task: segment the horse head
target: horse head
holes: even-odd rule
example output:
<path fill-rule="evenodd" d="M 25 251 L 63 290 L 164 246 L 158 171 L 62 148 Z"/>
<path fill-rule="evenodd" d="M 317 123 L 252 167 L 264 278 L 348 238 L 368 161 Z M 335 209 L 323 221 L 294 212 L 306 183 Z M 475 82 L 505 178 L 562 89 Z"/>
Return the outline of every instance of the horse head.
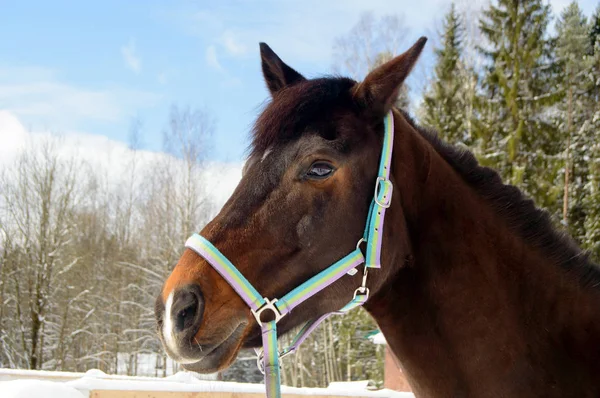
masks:
<path fill-rule="evenodd" d="M 363 234 L 376 180 L 383 139 L 384 117 L 392 108 L 401 86 L 416 62 L 427 40 L 422 38 L 408 51 L 374 70 L 360 83 L 347 78 L 334 77 L 307 79 L 285 63 L 265 44 L 260 44 L 263 74 L 272 99 L 257 119 L 253 132 L 252 150 L 244 168 L 241 181 L 218 215 L 204 227 L 200 233 L 231 261 L 256 290 L 267 297 L 280 297 L 355 249 Z M 168 354 L 189 370 L 207 373 L 222 369 L 230 365 L 241 348 L 260 345 L 260 330 L 246 304 L 227 282 L 196 252 L 187 248 L 159 293 L 156 304 L 159 335 Z M 347 275 L 300 305 L 279 323 L 279 332 L 284 333 L 310 318 L 337 310 L 349 301 L 362 275 Z M 388 265 L 410 253 L 400 196 L 396 195 L 389 211 L 395 222 L 384 231 L 384 243 L 391 233 L 405 237 L 386 247 L 382 254 L 382 262 Z M 382 288 L 393 267 L 385 266 L 368 282 L 372 295 Z"/>

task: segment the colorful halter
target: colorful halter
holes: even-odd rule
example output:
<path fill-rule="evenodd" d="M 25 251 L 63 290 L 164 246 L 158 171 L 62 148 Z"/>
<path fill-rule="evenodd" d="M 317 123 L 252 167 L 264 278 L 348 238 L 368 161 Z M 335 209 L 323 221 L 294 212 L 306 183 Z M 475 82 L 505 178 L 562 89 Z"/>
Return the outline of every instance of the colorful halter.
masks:
<path fill-rule="evenodd" d="M 369 296 L 369 290 L 366 285 L 369 268 L 381 268 L 380 261 L 385 211 L 391 204 L 393 185 L 389 179 L 393 146 L 394 131 L 392 110 L 384 118 L 384 138 L 378 175 L 375 185 L 375 192 L 370 208 L 363 237 L 358 241 L 356 249 L 326 269 L 314 276 L 279 299 L 269 299 L 260 295 L 252 285 L 239 271 L 218 249 L 202 236 L 195 234 L 188 239 L 185 245 L 204 258 L 232 287 L 248 305 L 262 330 L 263 351 L 258 351 L 258 367 L 265 376 L 266 391 L 269 398 L 281 398 L 280 383 L 280 359 L 294 352 L 298 347 L 320 323 L 332 314 L 342 314 L 365 303 Z M 354 275 L 358 272 L 357 267 L 365 262 L 361 286 L 355 290 L 353 299 L 337 312 L 326 314 L 305 324 L 296 336 L 290 346 L 279 352 L 277 338 L 277 323 L 295 307 L 335 282 L 346 274 Z M 274 314 L 274 320 L 265 322 L 261 320 L 261 314 L 268 309 Z M 360 248 L 362 243 L 366 243 L 366 256 L 364 256 Z"/>

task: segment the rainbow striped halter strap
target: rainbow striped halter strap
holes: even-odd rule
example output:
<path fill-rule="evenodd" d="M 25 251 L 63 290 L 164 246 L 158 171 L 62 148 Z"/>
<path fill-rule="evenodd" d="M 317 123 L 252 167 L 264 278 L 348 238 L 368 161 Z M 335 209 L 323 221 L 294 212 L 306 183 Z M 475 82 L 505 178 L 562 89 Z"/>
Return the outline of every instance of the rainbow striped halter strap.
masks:
<path fill-rule="evenodd" d="M 384 118 L 384 138 L 378 174 L 375 184 L 375 192 L 369 211 L 363 236 L 357 244 L 356 249 L 335 263 L 311 278 L 279 299 L 269 299 L 260 295 L 254 287 L 224 255 L 206 239 L 198 234 L 192 235 L 184 245 L 201 256 L 222 276 L 249 306 L 262 332 L 263 349 L 257 351 L 258 355 L 257 361 L 260 370 L 265 376 L 266 393 L 269 398 L 281 398 L 280 377 L 280 359 L 295 352 L 298 347 L 320 323 L 332 314 L 342 314 L 365 303 L 369 297 L 369 290 L 366 283 L 369 268 L 381 268 L 380 262 L 385 211 L 391 204 L 393 185 L 389 180 L 393 147 L 394 130 L 392 110 Z M 344 307 L 337 311 L 309 321 L 301 328 L 289 347 L 279 351 L 277 339 L 277 323 L 294 308 L 346 275 L 354 275 L 358 272 L 357 267 L 364 263 L 362 284 L 355 290 L 353 297 Z M 363 242 L 366 247 L 366 255 L 360 250 Z"/>

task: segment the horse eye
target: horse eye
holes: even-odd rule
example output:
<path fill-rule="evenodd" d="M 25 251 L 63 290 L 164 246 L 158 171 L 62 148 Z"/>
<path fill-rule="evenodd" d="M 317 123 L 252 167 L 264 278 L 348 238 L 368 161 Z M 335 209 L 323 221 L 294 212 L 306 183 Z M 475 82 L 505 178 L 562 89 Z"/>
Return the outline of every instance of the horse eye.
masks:
<path fill-rule="evenodd" d="M 333 166 L 323 162 L 319 162 L 312 165 L 310 169 L 307 173 L 307 177 L 314 179 L 325 179 L 333 174 L 334 170 Z"/>

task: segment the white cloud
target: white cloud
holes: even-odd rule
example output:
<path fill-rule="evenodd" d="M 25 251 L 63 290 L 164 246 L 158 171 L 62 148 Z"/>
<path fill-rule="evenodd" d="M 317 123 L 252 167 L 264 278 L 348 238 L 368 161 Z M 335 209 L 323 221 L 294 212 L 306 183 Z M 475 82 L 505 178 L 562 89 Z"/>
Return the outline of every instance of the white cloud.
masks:
<path fill-rule="evenodd" d="M 56 80 L 57 76 L 54 70 L 48 68 L 33 66 L 26 66 L 20 65 L 17 67 L 12 67 L 4 65 L 0 65 L 0 82 L 13 80 L 24 81 L 49 81 Z"/>
<path fill-rule="evenodd" d="M 229 54 L 235 56 L 243 55 L 247 53 L 247 47 L 243 44 L 240 41 L 236 36 L 231 30 L 226 30 L 222 36 L 221 41 L 224 47 Z"/>
<path fill-rule="evenodd" d="M 213 69 L 220 72 L 220 86 L 224 88 L 227 87 L 238 87 L 242 86 L 242 81 L 237 77 L 232 75 L 229 71 L 224 68 L 219 59 L 217 52 L 217 48 L 214 44 L 207 47 L 205 56 L 207 64 Z"/>
<path fill-rule="evenodd" d="M 0 169 L 7 166 L 31 140 L 35 140 L 45 136 L 60 143 L 59 147 L 61 155 L 83 159 L 92 166 L 93 170 L 99 175 L 105 176 L 110 185 L 117 184 L 126 175 L 135 154 L 140 170 L 151 169 L 150 166 L 165 160 L 179 161 L 167 153 L 139 150 L 135 152 L 125 144 L 119 141 L 112 140 L 104 136 L 77 132 L 68 132 L 58 135 L 53 134 L 47 131 L 28 131 L 15 114 L 7 111 L 0 111 L 0 165 Z M 221 207 L 229 197 L 237 185 L 241 177 L 242 163 L 207 162 L 202 175 L 202 184 L 214 204 Z"/>
<path fill-rule="evenodd" d="M 14 155 L 19 151 L 26 140 L 28 133 L 16 116 L 9 112 L 4 110 L 0 110 L 0 167 L 3 163 L 11 161 Z"/>
<path fill-rule="evenodd" d="M 210 45 L 206 50 L 206 60 L 208 65 L 213 68 L 217 70 L 222 71 L 224 70 L 219 61 L 217 56 L 216 49 L 214 45 Z"/>
<path fill-rule="evenodd" d="M 301 4 L 296 2 L 284 2 L 273 0 L 264 0 L 261 7 L 240 7 L 223 2 L 213 5 L 209 10 L 202 6 L 195 9 L 188 5 L 181 9 L 169 13 L 171 19 L 187 33 L 201 38 L 230 56 L 253 55 L 258 54 L 258 42 L 266 42 L 277 52 L 284 53 L 285 60 L 291 62 L 307 62 L 331 65 L 332 45 L 335 38 L 347 32 L 358 20 L 361 12 L 372 10 L 376 16 L 394 14 L 403 15 L 410 31 L 404 39 L 403 45 L 409 46 L 432 25 L 435 20 L 441 19 L 452 0 L 422 0 L 417 7 L 406 7 L 406 2 L 383 0 L 370 0 L 368 4 L 361 0 L 333 0 L 325 2 L 318 0 L 307 0 Z M 475 0 L 482 4 L 488 0 Z"/>
<path fill-rule="evenodd" d="M 93 89 L 78 87 L 62 82 L 52 70 L 33 67 L 0 67 L 0 109 L 8 110 L 19 117 L 37 125 L 44 125 L 63 130 L 70 129 L 84 122 L 97 121 L 114 122 L 125 118 L 134 110 L 151 106 L 159 100 L 160 96 L 150 92 L 125 89 L 121 87 L 108 87 L 101 89 Z"/>
<path fill-rule="evenodd" d="M 233 57 L 248 56 L 258 56 L 258 42 L 266 42 L 287 62 L 293 65 L 298 63 L 313 64 L 317 73 L 324 73 L 323 66 L 329 67 L 332 62 L 332 48 L 335 38 L 347 33 L 359 19 L 361 12 L 372 11 L 376 17 L 392 14 L 402 16 L 408 31 L 400 40 L 400 48 L 408 49 L 422 34 L 435 40 L 435 27 L 439 26 L 450 5 L 454 1 L 462 8 L 467 7 L 472 10 L 482 9 L 489 6 L 491 0 L 422 0 L 416 6 L 408 7 L 406 2 L 385 0 L 328 0 L 306 0 L 301 3 L 275 0 L 261 0 L 261 6 L 241 6 L 227 2 L 216 2 L 208 7 L 202 3 L 188 3 L 176 9 L 164 9 L 161 15 L 166 15 L 176 27 L 191 35 L 196 36 L 214 46 L 213 52 Z M 588 16 L 597 5 L 597 0 L 579 0 L 580 5 Z M 549 0 L 554 13 L 558 15 L 570 0 Z M 430 52 L 433 47 L 432 42 L 426 47 L 426 52 Z"/>
<path fill-rule="evenodd" d="M 136 53 L 136 46 L 135 41 L 133 38 L 129 40 L 128 44 L 121 47 L 121 54 L 126 66 L 135 73 L 139 73 L 141 70 L 141 59 Z"/>

